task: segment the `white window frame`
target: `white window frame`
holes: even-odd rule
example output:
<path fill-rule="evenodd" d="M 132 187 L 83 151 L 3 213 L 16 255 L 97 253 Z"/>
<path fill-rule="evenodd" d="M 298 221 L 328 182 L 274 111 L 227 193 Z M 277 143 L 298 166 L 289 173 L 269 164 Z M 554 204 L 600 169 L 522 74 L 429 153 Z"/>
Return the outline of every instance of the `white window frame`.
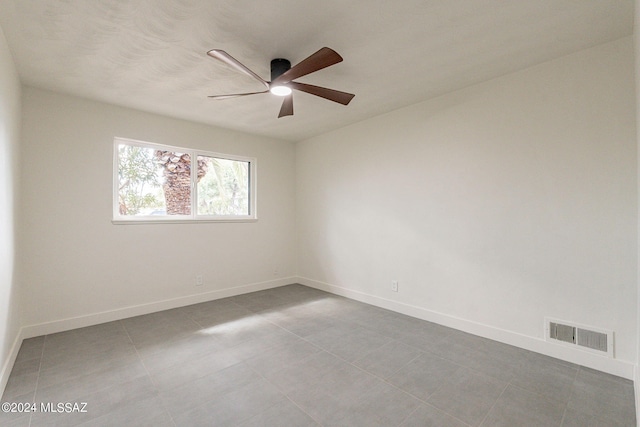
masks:
<path fill-rule="evenodd" d="M 254 158 L 199 150 L 135 140 L 126 138 L 116 137 L 113 144 L 113 174 L 112 223 L 119 224 L 180 223 L 213 222 L 252 222 L 257 221 L 257 212 L 256 208 L 257 194 L 257 159 Z M 198 156 L 204 156 L 245 162 L 249 163 L 249 215 L 197 215 L 198 198 L 197 189 L 197 176 L 198 168 L 191 168 L 191 215 L 163 215 L 129 216 L 120 214 L 119 210 L 118 147 L 119 143 L 157 150 L 175 151 L 191 155 L 192 162 L 196 162 Z"/>

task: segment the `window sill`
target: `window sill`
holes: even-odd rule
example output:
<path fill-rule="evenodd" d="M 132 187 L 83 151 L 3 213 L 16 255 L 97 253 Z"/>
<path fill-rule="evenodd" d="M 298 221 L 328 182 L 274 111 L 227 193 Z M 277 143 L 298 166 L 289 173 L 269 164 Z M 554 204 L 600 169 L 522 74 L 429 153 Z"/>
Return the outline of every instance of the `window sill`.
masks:
<path fill-rule="evenodd" d="M 142 220 L 111 220 L 112 225 L 139 225 L 162 224 L 187 224 L 210 223 L 250 223 L 257 222 L 258 218 L 248 218 L 236 219 L 226 218 L 224 219 L 196 219 L 198 220 L 190 219 L 166 219 L 150 220 L 146 219 Z"/>

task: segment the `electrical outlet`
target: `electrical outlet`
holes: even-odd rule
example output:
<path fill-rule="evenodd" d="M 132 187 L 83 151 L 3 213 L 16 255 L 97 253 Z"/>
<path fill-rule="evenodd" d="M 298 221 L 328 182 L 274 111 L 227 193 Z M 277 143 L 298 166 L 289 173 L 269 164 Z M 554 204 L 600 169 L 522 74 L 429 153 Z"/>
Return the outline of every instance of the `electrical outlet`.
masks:
<path fill-rule="evenodd" d="M 393 280 L 391 283 L 391 290 L 394 292 L 398 292 L 398 282 L 397 280 Z"/>
<path fill-rule="evenodd" d="M 203 286 L 204 282 L 203 281 L 203 276 L 201 275 L 197 275 L 196 278 L 196 286 Z"/>

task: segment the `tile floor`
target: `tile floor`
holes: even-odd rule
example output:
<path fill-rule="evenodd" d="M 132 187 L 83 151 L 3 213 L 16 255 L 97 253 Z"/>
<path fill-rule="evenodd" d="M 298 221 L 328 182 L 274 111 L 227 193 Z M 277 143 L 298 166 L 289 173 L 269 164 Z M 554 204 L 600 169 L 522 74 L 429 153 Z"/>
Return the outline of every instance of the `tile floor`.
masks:
<path fill-rule="evenodd" d="M 2 402 L 36 402 L 37 413 L 0 413 L 1 426 L 294 426 L 441 426 L 452 427 L 475 426 L 635 426 L 633 382 L 558 360 L 301 286 L 293 285 L 26 340 L 22 345 Z M 86 412 L 41 412 L 40 403 L 86 403 Z"/>

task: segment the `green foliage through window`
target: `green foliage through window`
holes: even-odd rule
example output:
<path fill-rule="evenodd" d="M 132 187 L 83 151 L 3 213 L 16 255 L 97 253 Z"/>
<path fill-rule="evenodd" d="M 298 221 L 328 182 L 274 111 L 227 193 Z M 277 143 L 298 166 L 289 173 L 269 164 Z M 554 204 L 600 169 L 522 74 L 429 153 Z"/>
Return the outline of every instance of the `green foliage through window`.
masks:
<path fill-rule="evenodd" d="M 198 215 L 248 215 L 249 203 L 249 162 L 202 156 L 198 156 L 198 160 L 206 164 L 206 173 L 200 180 L 197 187 L 198 201 Z"/>
<path fill-rule="evenodd" d="M 154 211 L 164 211 L 164 197 L 162 191 L 162 179 L 161 172 L 154 157 L 154 150 L 133 145 L 119 144 L 118 147 L 119 211 L 121 215 L 149 215 Z"/>
<path fill-rule="evenodd" d="M 115 145 L 116 155 L 116 188 L 114 198 L 114 218 L 158 219 L 177 216 L 181 219 L 255 218 L 255 212 L 252 186 L 255 181 L 254 160 L 198 152 L 166 146 L 116 139 Z M 196 194 L 191 194 L 193 188 Z M 195 165 L 191 160 L 196 159 Z M 195 171 L 191 167 L 198 167 Z"/>

